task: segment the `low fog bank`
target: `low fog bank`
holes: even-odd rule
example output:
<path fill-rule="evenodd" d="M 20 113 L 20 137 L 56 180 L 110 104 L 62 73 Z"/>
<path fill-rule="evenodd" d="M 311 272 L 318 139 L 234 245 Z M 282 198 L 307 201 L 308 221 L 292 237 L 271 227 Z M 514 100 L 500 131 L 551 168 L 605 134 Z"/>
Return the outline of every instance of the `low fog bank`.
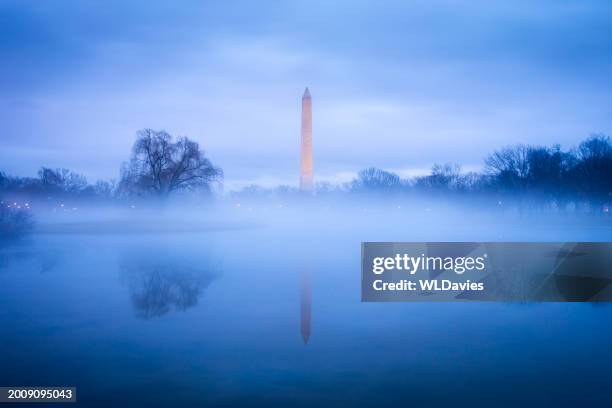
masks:
<path fill-rule="evenodd" d="M 571 150 L 563 150 L 558 146 L 510 146 L 492 153 L 485 161 L 485 170 L 481 173 L 462 173 L 459 164 L 433 165 L 430 175 L 408 179 L 375 167 L 362 170 L 352 182 L 341 185 L 318 184 L 312 193 L 304 193 L 293 187 L 283 186 L 271 189 L 251 186 L 237 192 L 222 192 L 223 171 L 209 160 L 197 143 L 186 137 L 174 138 L 166 132 L 144 129 L 138 133 L 129 160 L 122 164 L 119 181 L 100 181 L 91 185 L 81 174 L 62 168 L 54 169 L 42 167 L 36 178 L 8 176 L 0 171 L 0 238 L 9 239 L 30 233 L 160 233 L 262 228 L 285 228 L 326 233 L 335 230 L 354 230 L 360 228 L 381 240 L 390 240 L 397 235 L 403 240 L 416 240 L 418 236 L 426 236 L 433 240 L 471 239 L 470 234 L 480 227 L 488 239 L 507 239 L 502 232 L 512 228 L 531 232 L 540 227 L 549 233 L 546 239 L 561 240 L 558 230 L 576 231 L 587 229 L 599 231 L 590 240 L 609 240 L 610 210 L 612 203 L 612 141 L 605 135 L 593 135 Z M 526 239 L 525 235 L 514 233 L 515 239 Z"/>
<path fill-rule="evenodd" d="M 351 233 L 363 240 L 393 241 L 514 240 L 546 240 L 550 241 L 579 240 L 607 241 L 612 235 L 612 218 L 605 213 L 584 212 L 576 208 L 563 208 L 532 206 L 523 203 L 496 201 L 492 197 L 473 199 L 467 197 L 451 200 L 422 195 L 400 195 L 360 194 L 346 197 L 300 194 L 289 197 L 260 197 L 224 196 L 198 203 L 176 197 L 163 203 L 143 200 L 119 204 L 74 203 L 62 202 L 55 205 L 13 202 L 9 210 L 15 214 L 23 214 L 28 223 L 27 234 L 129 234 L 204 233 L 218 231 L 259 229 L 263 228 L 286 233 L 296 237 Z"/>

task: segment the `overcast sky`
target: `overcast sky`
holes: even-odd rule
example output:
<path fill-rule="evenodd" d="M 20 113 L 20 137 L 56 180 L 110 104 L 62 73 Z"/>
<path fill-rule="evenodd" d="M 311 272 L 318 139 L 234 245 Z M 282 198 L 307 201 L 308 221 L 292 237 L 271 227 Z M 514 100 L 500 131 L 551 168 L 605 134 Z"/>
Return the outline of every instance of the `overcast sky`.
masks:
<path fill-rule="evenodd" d="M 407 174 L 417 173 L 437 162 L 459 162 L 468 170 L 481 165 L 483 157 L 500 146 L 517 143 L 573 145 L 592 133 L 612 133 L 612 1 L 397 1 L 300 1 L 296 2 L 232 1 L 128 1 L 0 0 L 0 169 L 14 175 L 33 175 L 40 166 L 67 167 L 85 174 L 89 180 L 117 177 L 121 162 L 128 159 L 136 130 L 147 127 L 191 137 L 199 142 L 213 162 L 224 169 L 228 188 L 237 188 L 247 183 L 297 185 L 299 166 L 300 101 L 305 86 L 309 86 L 313 99 L 313 134 L 315 178 L 343 182 L 361 168 L 374 166 Z"/>

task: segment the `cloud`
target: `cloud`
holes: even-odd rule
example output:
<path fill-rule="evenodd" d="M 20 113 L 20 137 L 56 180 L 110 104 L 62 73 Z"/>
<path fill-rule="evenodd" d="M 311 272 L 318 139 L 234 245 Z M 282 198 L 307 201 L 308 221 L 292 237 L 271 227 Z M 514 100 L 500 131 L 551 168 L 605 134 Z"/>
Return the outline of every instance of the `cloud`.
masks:
<path fill-rule="evenodd" d="M 604 2 L 520 3 L 481 2 L 459 5 L 453 2 L 388 3 L 375 9 L 365 3 L 289 2 L 273 6 L 247 2 L 237 7 L 196 2 L 178 7 L 172 3 L 110 2 L 103 7 L 85 7 L 78 2 L 60 1 L 52 7 L 40 2 L 21 2 L 4 5 L 0 12 L 0 50 L 6 62 L 0 69 L 0 119 L 5 127 L 0 143 L 0 158 L 6 170 L 16 174 L 33 174 L 39 166 L 51 162 L 83 172 L 91 178 L 117 176 L 121 160 L 126 160 L 137 129 L 145 127 L 162 128 L 178 135 L 187 135 L 199 141 L 213 161 L 224 168 L 228 183 L 268 182 L 297 183 L 300 98 L 306 84 L 313 92 L 315 168 L 319 179 L 338 180 L 369 165 L 390 169 L 427 169 L 435 162 L 479 163 L 491 150 L 512 143 L 574 143 L 594 131 L 612 133 L 610 77 L 612 54 L 608 21 L 612 9 Z"/>

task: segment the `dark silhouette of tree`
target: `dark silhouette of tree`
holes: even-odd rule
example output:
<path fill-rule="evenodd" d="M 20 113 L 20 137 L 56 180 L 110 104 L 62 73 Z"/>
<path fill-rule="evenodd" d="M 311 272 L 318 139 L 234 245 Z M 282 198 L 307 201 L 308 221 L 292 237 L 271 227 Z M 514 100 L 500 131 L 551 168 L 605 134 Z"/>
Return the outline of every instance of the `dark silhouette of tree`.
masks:
<path fill-rule="evenodd" d="M 122 171 L 121 188 L 124 192 L 156 196 L 162 198 L 166 198 L 172 193 L 179 190 L 200 190 L 209 191 L 211 182 L 220 182 L 223 175 L 222 170 L 214 165 L 207 159 L 197 143 L 183 136 L 174 141 L 171 135 L 163 131 L 156 131 L 149 129 L 145 129 L 138 132 L 129 163 L 124 164 Z"/>
<path fill-rule="evenodd" d="M 87 187 L 87 181 L 85 177 L 79 174 L 64 168 L 53 169 L 44 167 L 42 167 L 38 173 L 42 188 L 45 192 L 52 193 L 64 192 L 71 193 L 77 193 L 83 190 Z"/>
<path fill-rule="evenodd" d="M 0 191 L 4 191 L 8 189 L 10 187 L 11 181 L 9 177 L 7 176 L 5 172 L 1 171 L 0 172 Z"/>
<path fill-rule="evenodd" d="M 432 167 L 430 175 L 424 176 L 417 178 L 415 184 L 416 188 L 424 192 L 433 193 L 445 193 L 460 190 L 461 175 L 460 173 L 461 167 L 457 164 L 450 164 L 436 164 Z"/>
<path fill-rule="evenodd" d="M 13 194 L 33 195 L 42 195 L 41 181 L 37 178 L 23 177 L 14 177 L 6 175 L 5 173 L 0 173 L 0 193 L 2 197 Z"/>
<path fill-rule="evenodd" d="M 499 188 L 503 191 L 508 192 L 517 192 L 522 193 L 526 189 L 529 172 L 529 147 L 522 145 L 518 145 L 513 147 L 507 147 L 501 150 L 495 152 L 485 159 L 485 171 L 495 177 Z"/>
<path fill-rule="evenodd" d="M 612 146 L 609 137 L 602 135 L 594 135 L 581 143 L 576 150 L 576 154 L 577 160 L 575 168 L 575 176 L 578 180 L 579 191 L 588 198 L 594 208 L 598 210 L 602 209 L 605 203 L 609 203 L 612 195 Z"/>
<path fill-rule="evenodd" d="M 528 167 L 527 184 L 528 191 L 537 203 L 554 203 L 561 209 L 564 205 L 568 193 L 571 188 L 569 183 L 570 177 L 570 171 L 575 161 L 572 154 L 562 152 L 558 145 L 551 148 L 538 146 L 529 148 L 527 154 Z"/>
<path fill-rule="evenodd" d="M 112 198 L 116 190 L 116 181 L 114 180 L 107 181 L 99 180 L 92 187 L 94 194 L 98 197 L 108 199 Z"/>
<path fill-rule="evenodd" d="M 108 198 L 112 193 L 108 190 L 114 190 L 114 184 L 106 182 L 99 182 L 94 185 L 88 184 L 86 178 L 80 174 L 64 168 L 56 168 L 40 167 L 37 178 L 23 177 L 13 177 L 0 172 L 0 199 L 11 201 L 30 202 L 47 203 L 51 205 L 56 205 L 62 201 L 67 200 L 73 203 L 78 201 L 102 198 Z"/>
<path fill-rule="evenodd" d="M 382 191 L 397 190 L 401 185 L 401 178 L 396 174 L 375 168 L 369 168 L 363 170 L 358 173 L 358 178 L 352 182 L 351 189 L 355 191 Z"/>

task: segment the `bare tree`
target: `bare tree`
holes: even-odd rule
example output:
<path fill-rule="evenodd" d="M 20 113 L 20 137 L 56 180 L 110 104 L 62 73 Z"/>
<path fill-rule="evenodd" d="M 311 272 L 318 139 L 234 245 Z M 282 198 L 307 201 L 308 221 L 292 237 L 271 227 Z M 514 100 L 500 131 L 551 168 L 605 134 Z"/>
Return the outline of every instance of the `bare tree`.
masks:
<path fill-rule="evenodd" d="M 112 198 L 116 190 L 116 181 L 117 180 L 113 179 L 109 181 L 102 180 L 98 180 L 93 187 L 93 191 L 96 197 L 106 199 Z"/>
<path fill-rule="evenodd" d="M 358 172 L 358 178 L 352 181 L 351 188 L 354 190 L 370 191 L 379 190 L 390 190 L 399 188 L 401 185 L 400 177 L 396 174 L 375 168 L 368 168 Z"/>
<path fill-rule="evenodd" d="M 578 146 L 576 153 L 578 161 L 576 168 L 576 172 L 579 180 L 581 180 L 580 189 L 590 200 L 593 207 L 603 209 L 604 203 L 609 203 L 612 196 L 612 143 L 609 137 L 602 135 L 593 135 Z"/>
<path fill-rule="evenodd" d="M 64 168 L 50 169 L 52 168 L 43 167 L 37 172 L 43 189 L 49 192 L 58 192 L 77 193 L 83 190 L 87 187 L 87 179 L 82 175 Z"/>
<path fill-rule="evenodd" d="M 488 173 L 498 178 L 498 181 L 502 188 L 514 191 L 522 192 L 526 187 L 529 174 L 529 158 L 530 148 L 523 145 L 516 145 L 518 146 L 509 147 L 496 151 L 485 160 L 485 168 Z"/>
<path fill-rule="evenodd" d="M 145 128 L 137 133 L 137 139 L 133 147 L 131 160 L 122 167 L 121 187 L 124 191 L 155 195 L 161 198 L 166 198 L 172 193 L 179 190 L 194 190 L 201 189 L 209 191 L 211 182 L 221 182 L 223 175 L 222 170 L 214 165 L 207 159 L 197 143 L 183 136 L 174 141 L 171 135 L 164 131 L 157 131 Z"/>
<path fill-rule="evenodd" d="M 461 169 L 460 165 L 447 163 L 448 164 L 433 164 L 430 175 L 417 178 L 415 184 L 417 188 L 427 192 L 442 191 L 449 192 L 458 190 L 461 179 Z"/>

